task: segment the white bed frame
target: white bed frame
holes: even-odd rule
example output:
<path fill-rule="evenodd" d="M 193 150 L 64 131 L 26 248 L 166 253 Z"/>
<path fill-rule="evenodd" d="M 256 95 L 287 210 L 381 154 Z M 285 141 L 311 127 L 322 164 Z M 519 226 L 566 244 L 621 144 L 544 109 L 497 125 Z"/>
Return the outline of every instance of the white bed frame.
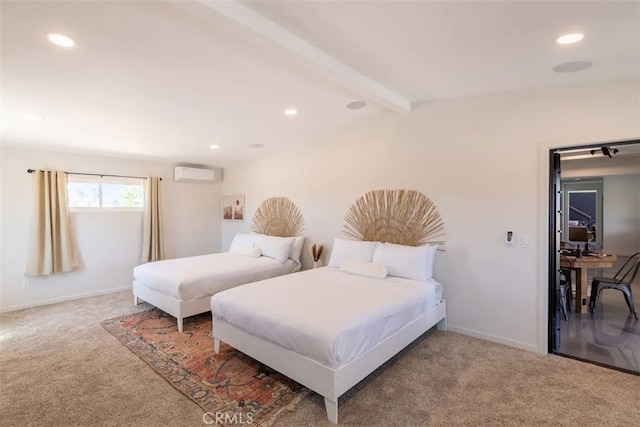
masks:
<path fill-rule="evenodd" d="M 139 305 L 139 298 L 177 318 L 177 327 L 179 332 L 183 332 L 183 318 L 206 312 L 211 310 L 211 295 L 207 295 L 195 300 L 187 302 L 183 302 L 147 287 L 134 280 L 133 283 L 134 305 Z"/>
<path fill-rule="evenodd" d="M 187 302 L 180 301 L 150 288 L 133 279 L 133 298 L 134 305 L 138 305 L 141 299 L 177 318 L 177 327 L 179 332 L 183 332 L 183 319 L 188 317 L 207 312 L 211 310 L 211 299 L 212 295 L 206 295 L 197 299 Z M 299 270 L 299 264 L 292 272 L 283 274 L 290 274 Z"/>
<path fill-rule="evenodd" d="M 328 418 L 333 423 L 338 424 L 338 398 L 388 360 L 428 330 L 435 326 L 441 330 L 446 330 L 446 305 L 443 299 L 438 305 L 397 332 L 379 343 L 362 355 L 338 369 L 331 368 L 307 357 L 255 336 L 219 319 L 213 319 L 214 338 L 214 351 L 219 354 L 221 340 L 222 341 L 323 396 Z"/>

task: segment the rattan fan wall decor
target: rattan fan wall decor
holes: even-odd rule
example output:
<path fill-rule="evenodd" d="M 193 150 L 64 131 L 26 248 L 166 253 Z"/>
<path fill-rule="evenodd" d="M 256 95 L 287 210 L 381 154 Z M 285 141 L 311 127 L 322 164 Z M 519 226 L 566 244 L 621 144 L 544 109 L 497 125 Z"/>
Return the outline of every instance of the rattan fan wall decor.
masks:
<path fill-rule="evenodd" d="M 281 237 L 291 237 L 300 235 L 304 227 L 304 222 L 301 214 L 297 206 L 289 199 L 285 197 L 271 197 L 262 202 L 254 215 L 251 229 L 257 233 Z"/>
<path fill-rule="evenodd" d="M 355 239 L 367 241 L 378 241 L 413 246 L 428 244 L 443 244 L 444 240 L 438 239 L 444 235 L 444 226 L 439 213 L 432 201 L 423 194 L 413 190 L 375 190 L 367 193 L 355 202 L 345 216 L 345 227 L 344 234 Z"/>

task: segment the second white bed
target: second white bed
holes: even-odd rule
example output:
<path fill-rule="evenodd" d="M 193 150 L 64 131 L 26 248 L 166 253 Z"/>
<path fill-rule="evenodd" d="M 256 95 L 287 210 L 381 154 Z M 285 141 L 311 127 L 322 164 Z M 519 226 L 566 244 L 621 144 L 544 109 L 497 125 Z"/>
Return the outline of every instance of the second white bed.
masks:
<path fill-rule="evenodd" d="M 299 264 L 290 259 L 282 263 L 268 257 L 251 257 L 236 255 L 228 252 L 159 261 L 140 265 L 134 268 L 134 278 L 137 282 L 165 295 L 181 301 L 187 302 L 231 288 L 238 285 L 257 281 L 293 272 L 299 268 Z"/>
<path fill-rule="evenodd" d="M 442 298 L 442 285 L 434 280 L 422 282 L 394 277 L 379 279 L 348 274 L 336 269 L 325 267 L 267 280 L 228 290 L 214 295 L 211 300 L 211 307 L 214 318 L 214 334 L 216 318 L 251 334 L 335 369 L 342 367 L 366 352 L 439 304 Z"/>
<path fill-rule="evenodd" d="M 247 257 L 226 252 L 213 254 L 152 262 L 135 267 L 133 284 L 134 304 L 137 304 L 140 298 L 177 318 L 177 329 L 182 332 L 184 318 L 208 311 L 210 306 L 210 296 L 218 292 L 243 284 L 298 271 L 300 263 L 288 258 L 284 263 L 268 257 Z"/>

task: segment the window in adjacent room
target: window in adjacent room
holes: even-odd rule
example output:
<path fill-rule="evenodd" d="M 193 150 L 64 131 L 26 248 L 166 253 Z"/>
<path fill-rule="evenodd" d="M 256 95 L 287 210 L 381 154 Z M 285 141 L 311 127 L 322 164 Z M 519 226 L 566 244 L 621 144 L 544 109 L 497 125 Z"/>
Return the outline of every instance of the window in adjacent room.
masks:
<path fill-rule="evenodd" d="M 142 211 L 144 202 L 144 192 L 143 179 L 139 178 L 97 176 L 69 174 L 67 188 L 69 202 L 69 206 L 73 211 L 84 210 L 123 211 Z"/>

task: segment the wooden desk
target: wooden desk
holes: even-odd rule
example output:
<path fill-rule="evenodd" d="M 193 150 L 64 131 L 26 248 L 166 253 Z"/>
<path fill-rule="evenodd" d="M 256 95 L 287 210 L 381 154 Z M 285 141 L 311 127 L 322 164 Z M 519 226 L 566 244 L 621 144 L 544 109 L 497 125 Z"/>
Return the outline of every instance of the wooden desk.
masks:
<path fill-rule="evenodd" d="M 611 268 L 617 259 L 615 255 L 608 254 L 606 257 L 589 255 L 578 258 L 574 256 L 569 256 L 561 255 L 560 260 L 560 264 L 561 268 L 568 268 L 576 271 L 576 294 L 575 313 L 587 313 L 589 297 L 587 294 L 587 287 L 588 283 L 587 272 L 588 268 Z"/>

